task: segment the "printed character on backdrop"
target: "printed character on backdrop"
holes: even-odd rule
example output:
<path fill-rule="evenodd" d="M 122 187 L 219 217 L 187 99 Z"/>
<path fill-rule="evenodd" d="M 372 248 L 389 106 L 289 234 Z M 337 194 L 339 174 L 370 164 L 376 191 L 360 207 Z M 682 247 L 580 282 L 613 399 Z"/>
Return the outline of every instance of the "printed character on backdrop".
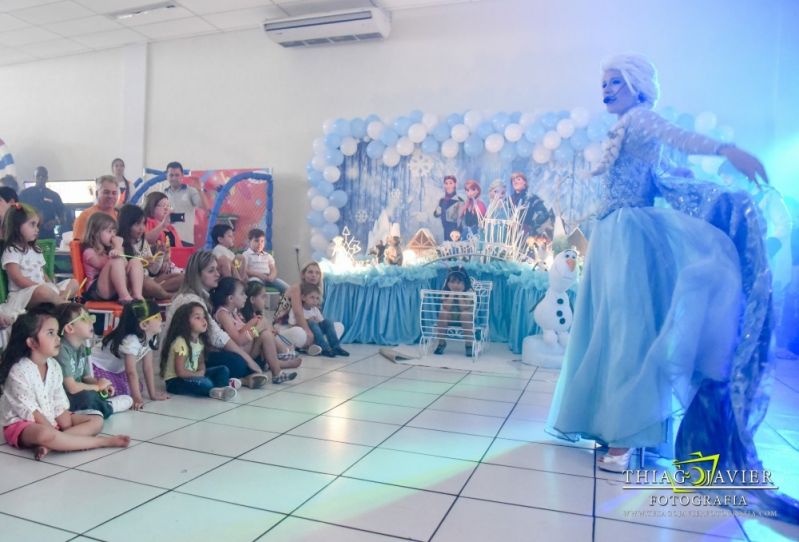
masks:
<path fill-rule="evenodd" d="M 243 254 L 236 255 L 233 251 L 235 244 L 234 230 L 230 225 L 224 224 L 217 224 L 212 228 L 211 235 L 214 245 L 212 252 L 216 257 L 220 274 L 224 277 L 233 277 L 243 281 L 248 280 L 246 260 Z"/>
<path fill-rule="evenodd" d="M 244 283 L 231 277 L 224 277 L 219 280 L 218 286 L 210 291 L 210 299 L 214 309 L 214 318 L 223 330 L 238 346 L 251 355 L 259 366 L 268 365 L 272 376 L 272 382 L 277 384 L 292 380 L 297 376 L 297 372 L 283 373 L 282 368 L 297 368 L 301 363 L 301 358 L 296 357 L 281 361 L 278 356 L 278 351 L 284 352 L 288 350 L 282 341 L 277 340 L 271 324 L 267 319 L 255 314 L 249 321 L 245 321 L 240 311 L 245 307 L 247 300 Z"/>
<path fill-rule="evenodd" d="M 208 397 L 230 402 L 237 394 L 236 389 L 241 386 L 241 381 L 230 377 L 229 369 L 224 365 L 206 367 L 205 359 L 209 346 L 208 328 L 209 316 L 204 306 L 197 302 L 190 302 L 180 306 L 173 315 L 166 336 L 165 344 L 160 356 L 160 373 L 166 384 L 167 391 L 172 394 Z"/>
<path fill-rule="evenodd" d="M 462 205 L 459 217 L 460 228 L 463 236 L 468 239 L 479 235 L 482 220 L 486 212 L 486 206 L 479 198 L 481 194 L 481 188 L 478 182 L 474 180 L 466 180 L 465 187 L 467 198 L 466 203 Z"/>
<path fill-rule="evenodd" d="M 515 206 L 526 205 L 526 212 L 524 216 L 523 228 L 525 235 L 545 235 L 550 241 L 553 237 L 555 216 L 551 209 L 548 208 L 542 199 L 535 194 L 528 194 L 528 183 L 525 175 L 520 172 L 514 172 L 511 176 L 511 182 L 513 190 L 510 196 L 510 200 Z"/>
<path fill-rule="evenodd" d="M 534 308 L 533 313 L 535 321 L 542 330 L 543 335 L 542 339 L 545 344 L 550 345 L 558 344 L 562 347 L 566 346 L 572 321 L 572 311 L 567 291 L 577 279 L 577 255 L 576 251 L 569 249 L 558 254 L 548 272 L 549 285 L 544 296 Z M 564 352 L 561 347 L 560 352 Z"/>
<path fill-rule="evenodd" d="M 316 284 L 303 283 L 300 288 L 301 297 L 304 317 L 313 334 L 314 344 L 321 348 L 321 354 L 327 357 L 344 356 L 349 356 L 349 352 L 340 347 L 339 339 L 332 321 L 325 319 L 320 309 L 322 297 L 320 289 Z M 290 312 L 288 321 L 290 325 L 294 326 L 298 323 L 293 312 Z"/>
<path fill-rule="evenodd" d="M 155 388 L 153 362 L 153 351 L 158 349 L 158 337 L 162 329 L 162 318 L 157 304 L 149 299 L 128 303 L 123 309 L 118 325 L 102 339 L 102 343 L 94 347 L 91 354 L 91 360 L 95 376 L 109 380 L 117 393 L 129 395 L 133 398 L 133 409 L 141 410 L 144 404 L 138 372 L 140 362 L 147 391 L 151 400 L 165 400 L 169 397 Z"/>
<path fill-rule="evenodd" d="M 171 221 L 172 207 L 167 195 L 162 192 L 155 191 L 148 193 L 145 199 L 144 208 L 146 218 L 145 225 L 146 232 L 145 237 L 152 248 L 158 245 L 159 243 L 165 247 L 168 255 L 168 250 L 173 247 L 182 247 L 183 245 L 181 238 Z M 170 268 L 170 272 L 174 272 Z"/>
<path fill-rule="evenodd" d="M 452 230 L 454 231 L 450 232 L 450 237 L 449 235 L 451 241 L 456 243 L 460 241 L 462 237 L 460 231 L 458 230 Z"/>
<path fill-rule="evenodd" d="M 145 270 L 142 289 L 144 297 L 159 299 L 169 299 L 172 293 L 175 293 L 183 282 L 183 277 L 178 274 L 161 273 L 169 267 L 166 247 L 162 244 L 157 243 L 157 251 L 154 255 L 145 237 L 145 214 L 143 209 L 135 205 L 126 204 L 119 210 L 118 223 L 118 234 L 123 240 L 123 249 L 126 257 L 132 260 L 138 260 Z"/>
<path fill-rule="evenodd" d="M 69 411 L 69 401 L 63 387 L 63 376 L 59 364 L 54 358 L 58 355 L 60 343 L 58 321 L 44 306 L 19 316 L 12 328 L 11 340 L 0 361 L 0 422 L 6 442 L 13 447 L 34 449 L 35 459 L 42 459 L 50 450 L 63 451 L 83 450 L 104 447 L 128 447 L 130 440 L 129 436 L 97 436 L 103 428 L 103 416 L 74 414 Z"/>
<path fill-rule="evenodd" d="M 8 298 L 5 311 L 8 315 L 15 314 L 43 303 L 62 304 L 74 296 L 78 290 L 78 283 L 72 279 L 67 279 L 56 284 L 52 283 L 44 272 L 45 260 L 41 249 L 36 244 L 39 231 L 39 216 L 33 208 L 25 204 L 16 203 L 9 206 L 4 217 L 5 235 L 2 253 L 2 267 L 8 275 Z"/>
<path fill-rule="evenodd" d="M 249 281 L 260 281 L 268 287 L 274 288 L 282 295 L 288 288 L 288 284 L 277 276 L 278 272 L 274 258 L 272 255 L 265 251 L 266 234 L 262 229 L 255 228 L 248 231 L 248 238 L 249 242 L 248 247 L 243 253 L 246 263 L 246 271 Z"/>
<path fill-rule="evenodd" d="M 369 250 L 369 255 L 374 255 L 377 263 L 383 263 L 385 258 L 386 243 L 384 244 L 383 240 L 379 240 L 377 244 Z"/>
<path fill-rule="evenodd" d="M 88 221 L 85 238 L 81 243 L 81 256 L 88 285 L 84 295 L 87 300 L 117 300 L 121 303 L 128 303 L 134 299 L 144 299 L 142 294 L 144 275 L 144 271 L 141 260 L 135 259 L 126 260 L 124 256 L 123 239 L 117 235 L 117 225 L 114 218 L 104 213 L 99 212 L 92 215 Z"/>
<path fill-rule="evenodd" d="M 444 294 L 437 324 L 438 333 L 443 334 L 449 333 L 453 326 L 458 326 L 464 334 L 473 331 L 473 316 L 475 307 L 461 296 Z M 472 292 L 471 280 L 465 270 L 461 268 L 457 268 L 450 271 L 446 277 L 443 290 L 455 293 Z M 447 344 L 445 339 L 440 339 L 433 354 L 443 355 Z M 468 358 L 473 356 L 473 343 L 466 341 L 465 346 L 465 353 Z"/>
<path fill-rule="evenodd" d="M 387 239 L 387 245 L 384 254 L 384 259 L 386 264 L 401 266 L 403 263 L 403 257 L 400 236 L 392 236 Z"/>
<path fill-rule="evenodd" d="M 57 360 L 61 367 L 63 375 L 63 384 L 69 400 L 70 410 L 74 412 L 87 411 L 97 411 L 107 418 L 113 413 L 131 409 L 134 400 L 128 395 L 117 395 L 110 380 L 103 378 L 97 379 L 93 374 L 86 343 L 94 337 L 93 326 L 96 317 L 86 312 L 82 305 L 75 303 L 68 303 L 59 306 L 54 313 L 59 323 L 60 334 L 62 338 Z"/>
<path fill-rule="evenodd" d="M 457 182 L 456 176 L 448 175 L 444 177 L 443 185 L 444 189 L 444 197 L 441 198 L 434 212 L 434 217 L 440 217 L 443 229 L 443 236 L 444 240 L 451 239 L 451 232 L 458 229 L 458 215 L 463 199 L 456 194 Z"/>
<path fill-rule="evenodd" d="M 488 194 L 489 198 L 489 202 L 500 201 L 506 198 L 506 186 L 504 182 L 500 179 L 494 179 L 489 186 Z"/>

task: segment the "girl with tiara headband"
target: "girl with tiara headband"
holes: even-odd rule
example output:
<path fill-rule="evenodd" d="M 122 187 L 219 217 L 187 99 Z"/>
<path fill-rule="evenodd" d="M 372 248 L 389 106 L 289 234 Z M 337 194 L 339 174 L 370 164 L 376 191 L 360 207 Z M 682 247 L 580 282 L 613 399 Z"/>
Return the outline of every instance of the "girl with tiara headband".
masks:
<path fill-rule="evenodd" d="M 759 187 L 758 176 L 767 183 L 764 167 L 754 156 L 733 146 L 675 127 L 652 111 L 659 94 L 656 69 L 646 58 L 623 54 L 603 64 L 603 99 L 608 111 L 620 117 L 608 135 L 605 154 L 594 174 L 600 176 L 604 208 L 593 233 L 580 288 L 569 344 L 547 424 L 558 436 L 572 440 L 586 437 L 609 447 L 596 463 L 600 469 L 621 472 L 627 469 L 632 450 L 644 447 L 659 449 L 660 454 L 686 460 L 696 451 L 719 455 L 717 469 L 761 469 L 752 438 L 766 411 L 773 366 L 768 350 L 770 335 L 770 276 L 755 205 L 748 194 L 724 192 L 718 185 L 665 177 L 668 166 L 661 161 L 664 146 L 692 154 L 720 154 Z M 799 515 L 796 501 L 767 490 L 745 492 L 748 500 L 796 521 Z M 684 414 L 672 449 L 672 415 Z M 673 208 L 653 208 L 655 196 L 662 195 Z"/>

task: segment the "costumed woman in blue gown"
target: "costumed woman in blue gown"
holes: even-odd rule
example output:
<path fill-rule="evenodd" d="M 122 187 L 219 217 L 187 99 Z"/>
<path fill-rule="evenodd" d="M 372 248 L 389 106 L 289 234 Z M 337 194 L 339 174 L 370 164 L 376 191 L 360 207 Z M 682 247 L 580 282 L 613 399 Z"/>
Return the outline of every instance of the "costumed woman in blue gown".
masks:
<path fill-rule="evenodd" d="M 721 155 L 759 187 L 758 176 L 767 183 L 764 167 L 754 156 L 733 146 L 675 127 L 652 111 L 659 94 L 656 68 L 639 55 L 621 55 L 603 64 L 603 99 L 608 112 L 618 115 L 618 121 L 609 132 L 603 159 L 593 174 L 600 177 L 604 207 L 591 238 L 568 347 L 549 416 L 548 429 L 564 439 L 591 438 L 609 449 L 596 460 L 599 469 L 621 472 L 627 468 L 634 448 L 655 448 L 663 455 L 687 460 L 693 451 L 720 455 L 718 469 L 760 469 L 752 436 L 765 415 L 773 363 L 768 350 L 771 331 L 770 277 L 756 207 L 747 193 L 726 192 L 718 185 L 671 177 L 663 151 L 666 146 L 691 154 Z M 797 503 L 783 495 L 752 490 L 761 504 L 796 522 Z M 673 416 L 683 414 L 675 442 L 672 435 Z M 655 196 L 662 196 L 672 208 L 654 208 Z"/>

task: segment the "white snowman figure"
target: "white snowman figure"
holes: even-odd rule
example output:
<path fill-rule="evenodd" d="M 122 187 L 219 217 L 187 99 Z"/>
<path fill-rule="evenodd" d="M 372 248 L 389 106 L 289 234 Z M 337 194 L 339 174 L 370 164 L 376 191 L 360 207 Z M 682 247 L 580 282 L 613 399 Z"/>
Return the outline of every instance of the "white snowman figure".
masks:
<path fill-rule="evenodd" d="M 544 297 L 534 308 L 533 313 L 535 321 L 542 330 L 542 334 L 526 337 L 523 342 L 523 361 L 530 364 L 551 368 L 559 368 L 561 364 L 573 319 L 573 315 L 567 291 L 577 280 L 577 252 L 571 248 L 556 255 L 548 273 L 549 285 Z"/>

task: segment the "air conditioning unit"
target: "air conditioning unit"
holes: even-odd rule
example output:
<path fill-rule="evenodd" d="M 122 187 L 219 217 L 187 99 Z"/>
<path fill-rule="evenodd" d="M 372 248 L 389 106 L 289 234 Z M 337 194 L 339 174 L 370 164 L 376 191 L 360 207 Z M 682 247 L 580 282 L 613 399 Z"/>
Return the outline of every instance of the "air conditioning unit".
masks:
<path fill-rule="evenodd" d="M 271 39 L 284 47 L 302 47 L 373 40 L 387 38 L 390 32 L 390 17 L 388 13 L 378 8 L 365 8 L 363 9 L 340 11 L 281 19 L 270 20 L 263 23 L 264 30 Z"/>

